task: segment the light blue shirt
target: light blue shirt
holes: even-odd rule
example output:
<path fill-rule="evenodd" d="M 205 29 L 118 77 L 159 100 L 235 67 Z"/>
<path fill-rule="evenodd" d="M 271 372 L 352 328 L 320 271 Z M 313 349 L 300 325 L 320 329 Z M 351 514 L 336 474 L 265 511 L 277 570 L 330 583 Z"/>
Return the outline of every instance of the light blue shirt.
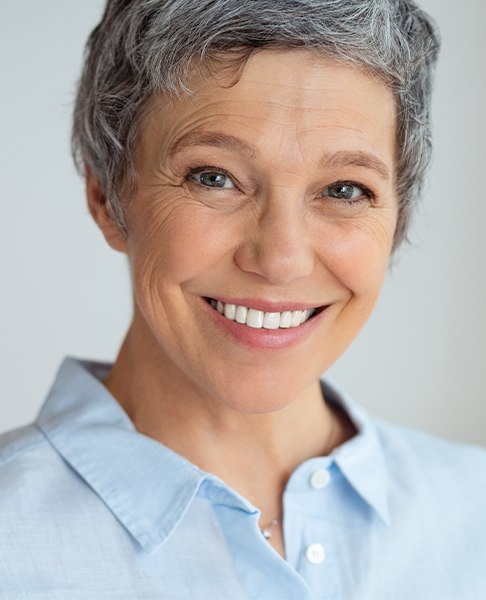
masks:
<path fill-rule="evenodd" d="M 323 383 L 326 401 L 341 403 L 355 424 L 359 433 L 328 456 L 312 458 L 301 464 L 289 478 L 283 497 L 286 560 L 270 546 L 258 527 L 259 510 L 215 475 L 204 472 L 160 443 L 137 432 L 126 413 L 101 384 L 110 366 L 67 359 L 35 423 L 0 436 L 0 600 L 295 600 L 327 599 L 348 600 L 486 600 L 486 450 L 476 447 L 459 445 L 372 419 L 348 399 Z"/>

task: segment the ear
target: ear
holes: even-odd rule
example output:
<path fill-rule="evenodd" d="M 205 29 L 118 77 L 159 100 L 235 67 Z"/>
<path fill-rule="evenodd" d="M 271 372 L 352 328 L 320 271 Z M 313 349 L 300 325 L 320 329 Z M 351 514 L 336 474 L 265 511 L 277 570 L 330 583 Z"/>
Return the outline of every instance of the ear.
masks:
<path fill-rule="evenodd" d="M 88 207 L 91 215 L 101 231 L 106 241 L 110 247 L 119 252 L 127 253 L 127 246 L 126 235 L 120 229 L 114 218 L 111 207 L 106 197 L 98 180 L 87 165 L 85 167 L 86 189 Z"/>

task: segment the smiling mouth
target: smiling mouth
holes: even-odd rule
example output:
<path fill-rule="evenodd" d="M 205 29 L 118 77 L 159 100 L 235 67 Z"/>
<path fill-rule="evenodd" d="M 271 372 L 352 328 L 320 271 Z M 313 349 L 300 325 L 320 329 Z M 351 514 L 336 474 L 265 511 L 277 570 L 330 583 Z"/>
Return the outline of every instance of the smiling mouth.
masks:
<path fill-rule="evenodd" d="M 215 310 L 227 319 L 254 329 L 263 329 L 272 330 L 298 328 L 324 310 L 327 306 L 323 306 L 307 309 L 279 312 L 266 312 L 254 309 L 246 306 L 226 303 L 212 298 L 205 298 L 206 302 Z"/>

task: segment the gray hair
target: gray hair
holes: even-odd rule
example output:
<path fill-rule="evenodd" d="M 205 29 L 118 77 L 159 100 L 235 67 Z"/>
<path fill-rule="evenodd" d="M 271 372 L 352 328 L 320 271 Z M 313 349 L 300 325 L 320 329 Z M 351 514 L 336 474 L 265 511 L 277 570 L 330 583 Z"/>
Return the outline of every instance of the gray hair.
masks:
<path fill-rule="evenodd" d="M 406 236 L 412 210 L 420 195 L 431 152 L 430 98 L 433 74 L 439 47 L 438 33 L 433 20 L 410 0 L 108 0 L 102 20 L 89 37 L 86 49 L 85 62 L 76 100 L 72 140 L 73 152 L 79 171 L 86 164 L 100 183 L 120 229 L 127 234 L 123 202 L 135 189 L 137 177 L 134 161 L 134 149 L 143 123 L 144 109 L 155 94 L 166 93 L 177 95 L 189 92 L 186 85 L 191 69 L 213 61 L 241 68 L 256 49 L 303 49 L 320 52 L 324 56 L 363 68 L 382 79 L 394 93 L 397 106 L 397 149 L 396 176 L 399 213 L 395 239 L 395 249 Z"/>

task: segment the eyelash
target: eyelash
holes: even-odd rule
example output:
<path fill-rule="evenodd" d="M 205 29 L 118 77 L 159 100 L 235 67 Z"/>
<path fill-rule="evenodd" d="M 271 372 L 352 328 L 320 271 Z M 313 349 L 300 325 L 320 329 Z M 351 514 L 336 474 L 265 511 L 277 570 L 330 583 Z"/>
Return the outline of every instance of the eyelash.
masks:
<path fill-rule="evenodd" d="M 352 186 L 361 190 L 362 194 L 356 198 L 348 199 L 341 199 L 328 196 L 332 201 L 349 205 L 357 204 L 363 202 L 363 197 L 364 197 L 371 202 L 377 197 L 369 188 L 362 184 L 349 180 L 338 180 L 325 187 L 324 190 L 334 187 L 345 186 Z M 216 167 L 209 165 L 191 168 L 185 176 L 186 180 L 209 190 L 211 189 L 218 190 L 218 187 L 212 188 L 199 183 L 192 178 L 194 175 L 206 172 L 211 172 L 221 174 L 229 178 L 236 190 L 240 190 L 233 177 L 228 171 L 220 167 Z M 220 191 L 225 188 L 219 188 Z"/>

